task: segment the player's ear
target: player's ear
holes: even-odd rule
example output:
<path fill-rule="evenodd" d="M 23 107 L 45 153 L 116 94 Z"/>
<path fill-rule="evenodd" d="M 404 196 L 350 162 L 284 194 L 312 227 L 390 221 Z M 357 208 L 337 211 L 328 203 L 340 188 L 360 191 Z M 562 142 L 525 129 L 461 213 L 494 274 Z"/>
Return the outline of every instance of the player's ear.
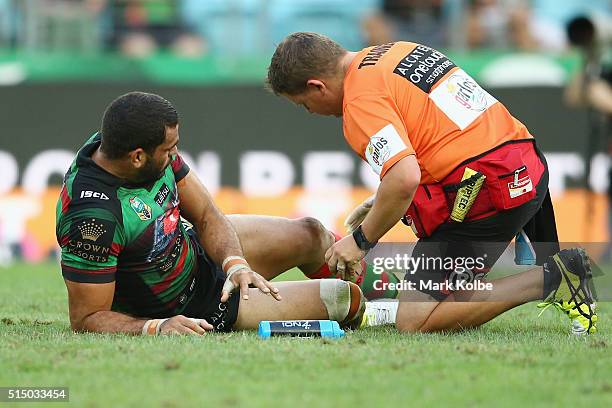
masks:
<path fill-rule="evenodd" d="M 145 152 L 142 148 L 138 148 L 129 152 L 128 155 L 130 159 L 131 164 L 136 168 L 140 168 L 145 165 L 146 160 L 146 156 Z"/>
<path fill-rule="evenodd" d="M 316 79 L 309 79 L 307 82 L 307 88 L 310 90 L 315 90 L 319 92 L 324 93 L 325 92 L 327 87 L 323 81 Z"/>

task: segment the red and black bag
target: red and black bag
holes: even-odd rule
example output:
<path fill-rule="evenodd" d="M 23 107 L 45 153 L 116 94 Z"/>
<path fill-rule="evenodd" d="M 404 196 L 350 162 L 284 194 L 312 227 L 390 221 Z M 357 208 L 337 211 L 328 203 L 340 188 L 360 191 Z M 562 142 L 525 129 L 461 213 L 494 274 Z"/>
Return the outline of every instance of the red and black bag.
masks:
<path fill-rule="evenodd" d="M 540 159 L 534 138 L 507 142 L 461 164 L 439 183 L 419 186 L 404 219 L 410 218 L 416 234 L 419 238 L 429 237 L 442 223 L 451 222 L 450 216 L 457 192 L 466 182 L 461 180 L 466 167 L 484 174 L 486 179 L 464 221 L 469 221 L 484 218 L 519 206 L 535 198 L 537 185 L 545 169 L 545 163 Z"/>

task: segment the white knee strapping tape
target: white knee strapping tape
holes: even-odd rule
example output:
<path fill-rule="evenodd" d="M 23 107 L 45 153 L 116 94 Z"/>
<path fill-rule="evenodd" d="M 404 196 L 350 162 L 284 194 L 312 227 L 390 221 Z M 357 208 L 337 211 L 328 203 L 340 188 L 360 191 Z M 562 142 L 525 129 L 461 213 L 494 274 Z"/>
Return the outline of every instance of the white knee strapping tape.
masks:
<path fill-rule="evenodd" d="M 350 309 L 350 289 L 348 283 L 344 281 L 336 279 L 325 279 L 320 281 L 320 297 L 327 310 L 329 319 L 341 322 L 347 317 Z"/>

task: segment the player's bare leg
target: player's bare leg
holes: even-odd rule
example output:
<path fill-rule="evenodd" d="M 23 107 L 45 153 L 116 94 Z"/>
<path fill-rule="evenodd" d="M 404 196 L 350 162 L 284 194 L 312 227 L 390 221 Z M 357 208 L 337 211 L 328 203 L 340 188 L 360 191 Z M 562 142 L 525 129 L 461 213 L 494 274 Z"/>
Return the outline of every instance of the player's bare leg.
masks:
<path fill-rule="evenodd" d="M 324 263 L 324 252 L 334 243 L 334 235 L 329 231 L 316 219 L 309 217 L 297 219 L 290 219 L 281 217 L 250 215 L 230 215 L 228 218 L 236 230 L 242 246 L 245 257 L 253 269 L 267 279 L 271 279 L 292 268 L 298 266 L 303 273 L 307 275 L 317 271 Z"/>
<path fill-rule="evenodd" d="M 533 300 L 542 299 L 543 289 L 543 275 L 542 268 L 538 267 L 518 274 L 491 281 L 493 285 L 493 290 L 468 291 L 464 290 L 454 292 L 442 302 L 430 301 L 418 301 L 430 296 L 417 292 L 404 292 L 400 297 L 400 302 L 397 315 L 396 326 L 401 332 L 422 332 L 449 331 L 476 327 L 517 306 Z"/>
<path fill-rule="evenodd" d="M 364 301 L 362 293 L 355 284 L 334 279 L 332 280 L 314 280 L 294 282 L 280 282 L 276 284 L 283 296 L 283 301 L 277 301 L 269 295 L 263 293 L 257 289 L 249 289 L 249 300 L 241 299 L 238 314 L 237 320 L 233 327 L 238 330 L 249 329 L 256 329 L 261 320 L 305 320 L 328 319 L 336 320 L 343 324 L 356 326 L 360 320 L 363 313 Z"/>
<path fill-rule="evenodd" d="M 236 230 L 242 245 L 245 257 L 253 269 L 267 279 L 271 279 L 296 266 L 310 279 L 335 278 L 334 274 L 328 269 L 324 259 L 324 255 L 328 248 L 335 242 L 336 238 L 332 232 L 328 230 L 317 220 L 311 217 L 296 219 L 269 216 L 249 215 L 230 215 L 228 218 Z M 360 286 L 368 299 L 377 298 L 395 298 L 397 291 L 385 290 L 374 290 L 374 281 L 378 279 L 396 284 L 399 280 L 391 273 L 374 274 L 364 263 L 362 270 L 367 270 L 356 283 Z"/>

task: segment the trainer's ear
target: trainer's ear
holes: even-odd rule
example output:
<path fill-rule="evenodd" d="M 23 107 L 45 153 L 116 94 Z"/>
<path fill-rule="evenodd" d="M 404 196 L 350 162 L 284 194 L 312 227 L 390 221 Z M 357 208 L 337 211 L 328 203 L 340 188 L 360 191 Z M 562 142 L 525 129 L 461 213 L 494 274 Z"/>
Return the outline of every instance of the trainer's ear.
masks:
<path fill-rule="evenodd" d="M 307 89 L 311 90 L 315 90 L 320 92 L 324 94 L 327 88 L 326 85 L 323 81 L 316 79 L 311 79 L 307 81 Z"/>
<path fill-rule="evenodd" d="M 145 165 L 147 158 L 147 156 L 143 148 L 138 148 L 131 151 L 128 154 L 131 163 L 134 167 L 139 169 Z"/>

